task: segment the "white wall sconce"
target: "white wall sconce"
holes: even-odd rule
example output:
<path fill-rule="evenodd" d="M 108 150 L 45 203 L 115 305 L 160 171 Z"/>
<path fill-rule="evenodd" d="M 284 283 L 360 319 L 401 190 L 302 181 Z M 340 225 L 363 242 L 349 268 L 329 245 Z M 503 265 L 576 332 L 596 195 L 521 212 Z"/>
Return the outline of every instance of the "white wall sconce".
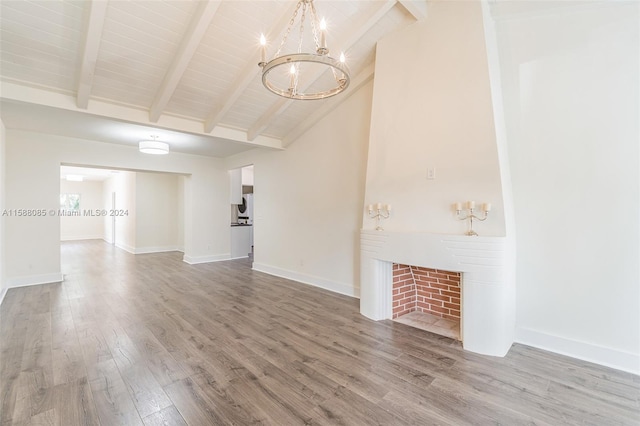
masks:
<path fill-rule="evenodd" d="M 389 204 L 375 203 L 377 204 L 369 204 L 367 207 L 369 217 L 376 220 L 376 225 L 375 230 L 380 231 L 384 230 L 380 224 L 381 219 L 386 219 L 390 217 L 391 205 Z"/>
<path fill-rule="evenodd" d="M 158 136 L 154 135 L 150 135 L 153 140 L 147 140 L 139 141 L 139 151 L 146 154 L 164 155 L 169 153 L 169 145 L 164 142 L 157 141 Z"/>
<path fill-rule="evenodd" d="M 464 234 L 470 236 L 479 236 L 473 229 L 473 220 L 475 219 L 479 221 L 484 221 L 488 218 L 488 213 L 491 209 L 491 203 L 483 203 L 482 208 L 483 216 L 481 217 L 474 214 L 475 206 L 475 201 L 466 201 L 466 209 L 463 213 L 462 203 L 458 202 L 455 203 L 456 216 L 460 220 L 469 220 L 469 230 Z"/>

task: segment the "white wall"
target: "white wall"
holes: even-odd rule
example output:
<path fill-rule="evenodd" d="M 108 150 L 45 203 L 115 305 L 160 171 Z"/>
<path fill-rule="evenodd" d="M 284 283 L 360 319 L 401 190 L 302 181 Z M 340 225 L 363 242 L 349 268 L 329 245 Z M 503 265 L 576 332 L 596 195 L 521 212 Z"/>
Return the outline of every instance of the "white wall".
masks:
<path fill-rule="evenodd" d="M 5 153 L 5 139 L 6 139 L 4 123 L 0 119 L 0 214 L 5 210 L 5 172 L 6 168 Z M 6 292 L 5 277 L 5 220 L 4 216 L 0 215 L 0 303 L 1 303 Z"/>
<path fill-rule="evenodd" d="M 497 27 L 514 194 L 517 235 L 517 340 L 546 349 L 640 373 L 640 260 L 639 115 L 639 22 L 638 4 L 566 7 L 566 2 L 562 8 L 528 14 L 501 15 Z"/>
<path fill-rule="evenodd" d="M 108 215 L 103 218 L 103 224 L 104 230 L 103 239 L 109 243 L 114 243 L 113 237 L 115 237 L 115 246 L 135 254 L 136 240 L 136 173 L 127 171 L 118 171 L 103 182 L 103 191 L 102 208 L 108 212 Z M 113 195 L 115 192 L 115 210 L 113 203 Z M 115 224 L 115 236 L 113 229 Z"/>
<path fill-rule="evenodd" d="M 492 203 L 493 209 L 488 220 L 475 226 L 477 233 L 486 236 L 505 236 L 505 227 L 502 193 L 481 7 L 479 2 L 431 2 L 428 18 L 380 40 L 377 47 L 365 200 L 367 204 L 379 202 L 393 204 L 393 211 L 390 219 L 384 221 L 383 228 L 392 231 L 423 231 L 439 233 L 464 234 L 468 223 L 456 220 L 452 203 L 469 200 Z M 373 229 L 376 223 L 364 213 L 364 229 Z M 427 168 L 436 168 L 435 180 L 427 180 Z"/>
<path fill-rule="evenodd" d="M 372 84 L 368 83 L 282 152 L 263 152 L 255 150 L 227 159 L 227 169 L 254 164 L 254 268 L 263 271 L 330 289 L 345 294 L 357 296 L 359 292 L 359 232 L 361 225 L 367 145 L 372 91 Z"/>
<path fill-rule="evenodd" d="M 138 172 L 136 176 L 136 253 L 167 251 L 178 250 L 183 245 L 179 238 L 181 224 L 179 220 L 179 175 Z"/>
<path fill-rule="evenodd" d="M 113 194 L 116 190 L 116 175 L 114 174 L 102 182 L 103 187 L 102 194 L 103 198 L 101 208 L 110 211 L 113 207 Z M 104 232 L 102 238 L 107 242 L 111 244 L 114 243 L 113 226 L 114 216 L 108 215 L 103 218 L 103 230 Z"/>
<path fill-rule="evenodd" d="M 116 230 L 115 235 L 116 240 L 115 245 L 132 253 L 135 253 L 137 242 L 137 234 L 136 230 L 137 220 L 137 181 L 135 172 L 120 171 L 116 177 L 116 184 L 115 188 L 116 198 L 115 202 L 117 211 L 123 213 L 115 216 L 115 226 Z"/>
<path fill-rule="evenodd" d="M 6 210 L 45 211 L 45 216 L 14 216 L 6 217 L 5 253 L 7 285 L 11 287 L 32 284 L 61 281 L 62 277 L 60 266 L 60 222 L 57 212 L 59 208 L 60 164 L 54 145 L 49 146 L 42 134 L 33 134 L 18 136 L 14 130 L 6 129 Z"/>
<path fill-rule="evenodd" d="M 184 252 L 185 248 L 185 203 L 185 193 L 186 177 L 181 175 L 177 177 L 178 181 L 177 194 L 177 243 L 178 245 L 177 250 Z"/>
<path fill-rule="evenodd" d="M 60 227 L 61 233 L 59 238 L 63 241 L 72 240 L 95 239 L 102 239 L 104 232 L 104 222 L 103 217 L 97 214 L 93 215 L 87 214 L 87 211 L 97 212 L 103 208 L 103 185 L 101 181 L 93 181 L 73 182 L 62 180 L 60 182 L 60 193 L 69 193 L 80 194 L 80 216 L 60 216 Z"/>
<path fill-rule="evenodd" d="M 185 242 L 185 261 L 193 263 L 229 258 L 230 239 L 229 228 L 230 212 L 228 207 L 229 191 L 228 175 L 221 159 L 210 158 L 176 153 L 160 158 L 139 153 L 135 147 L 121 146 L 46 134 L 8 129 L 6 133 L 7 165 L 7 175 L 6 202 L 7 208 L 31 208 L 58 209 L 59 199 L 59 168 L 61 163 L 125 169 L 157 171 L 190 175 L 185 180 L 184 202 L 186 206 L 184 238 Z M 8 281 L 14 284 L 60 279 L 60 226 L 58 217 L 46 217 L 37 218 L 7 218 L 6 259 Z"/>

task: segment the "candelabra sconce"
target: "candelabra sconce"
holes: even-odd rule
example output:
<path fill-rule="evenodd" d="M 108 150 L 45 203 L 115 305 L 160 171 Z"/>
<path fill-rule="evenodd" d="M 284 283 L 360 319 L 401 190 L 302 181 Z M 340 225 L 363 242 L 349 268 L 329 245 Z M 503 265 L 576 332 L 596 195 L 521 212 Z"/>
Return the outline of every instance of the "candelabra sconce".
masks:
<path fill-rule="evenodd" d="M 473 229 L 473 223 L 474 219 L 480 221 L 484 221 L 488 218 L 488 213 L 491 209 L 491 203 L 483 203 L 482 208 L 483 216 L 478 216 L 474 213 L 475 207 L 475 201 L 468 201 L 466 204 L 466 209 L 464 212 L 462 208 L 462 203 L 459 202 L 455 203 L 456 216 L 460 220 L 469 220 L 469 230 L 464 234 L 470 236 L 479 236 Z"/>
<path fill-rule="evenodd" d="M 375 230 L 380 231 L 384 230 L 380 223 L 382 219 L 386 219 L 390 217 L 391 205 L 389 204 L 384 205 L 380 203 L 372 204 L 367 206 L 368 213 L 369 217 L 376 220 L 376 225 Z"/>

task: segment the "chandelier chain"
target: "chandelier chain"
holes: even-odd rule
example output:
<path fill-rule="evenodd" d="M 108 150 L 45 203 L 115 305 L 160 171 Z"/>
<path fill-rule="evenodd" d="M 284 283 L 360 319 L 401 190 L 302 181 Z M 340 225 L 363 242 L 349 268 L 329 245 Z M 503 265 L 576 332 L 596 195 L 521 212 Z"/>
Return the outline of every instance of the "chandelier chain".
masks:
<path fill-rule="evenodd" d="M 295 18 L 296 18 L 301 5 L 301 3 L 298 3 L 290 20 L 287 29 L 283 38 L 276 52 L 275 57 L 281 56 L 280 55 L 281 51 L 286 42 L 291 31 L 295 23 Z"/>
<path fill-rule="evenodd" d="M 316 26 L 316 25 L 318 21 L 317 14 L 315 8 L 315 6 L 313 2 L 311 2 L 311 6 L 312 20 L 311 18 L 312 30 L 313 36 L 316 50 L 320 47 L 320 43 L 318 37 L 318 30 Z"/>
<path fill-rule="evenodd" d="M 304 33 L 304 23 L 306 15 L 307 4 L 305 3 L 304 3 L 302 8 L 302 12 L 300 22 L 300 33 L 298 47 L 298 51 L 296 52 L 300 53 L 302 52 L 302 48 Z"/>

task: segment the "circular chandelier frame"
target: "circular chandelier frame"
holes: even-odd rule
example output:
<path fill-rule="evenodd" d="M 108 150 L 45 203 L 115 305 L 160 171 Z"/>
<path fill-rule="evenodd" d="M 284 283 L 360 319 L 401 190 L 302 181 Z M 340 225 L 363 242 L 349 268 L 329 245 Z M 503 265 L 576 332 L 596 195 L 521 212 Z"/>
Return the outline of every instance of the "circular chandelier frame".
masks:
<path fill-rule="evenodd" d="M 265 59 L 266 51 L 264 35 L 261 39 L 262 49 L 262 58 L 258 65 L 262 68 L 262 83 L 268 90 L 277 95 L 294 100 L 313 100 L 324 99 L 339 94 L 349 87 L 350 80 L 349 71 L 344 60 L 344 54 L 337 60 L 328 55 L 329 51 L 326 45 L 326 36 L 324 22 L 320 23 L 312 0 L 299 0 L 280 45 L 273 59 L 267 62 Z M 314 82 L 309 80 L 309 86 L 301 89 L 298 84 L 301 63 L 311 63 L 325 67 L 325 72 L 330 69 L 335 80 L 335 85 L 326 90 L 308 91 Z M 301 9 L 298 52 L 280 55 L 280 52 L 293 28 L 297 17 Z M 306 53 L 302 52 L 304 33 L 304 24 L 307 8 L 310 10 L 309 17 L 315 49 L 315 53 Z M 270 74 L 275 68 L 290 67 L 292 75 L 288 88 L 277 84 L 270 78 Z M 318 27 L 321 33 L 319 38 Z"/>
<path fill-rule="evenodd" d="M 267 89 L 276 94 L 284 97 L 299 100 L 310 100 L 327 98 L 335 95 L 343 91 L 349 86 L 350 80 L 347 69 L 345 64 L 331 57 L 325 55 L 304 53 L 298 53 L 277 57 L 269 62 L 263 67 L 262 76 L 262 82 Z M 269 73 L 276 68 L 284 66 L 289 67 L 302 62 L 307 62 L 323 64 L 334 70 L 334 76 L 338 72 L 342 75 L 341 78 L 336 78 L 337 86 L 328 90 L 309 93 L 302 93 L 297 91 L 295 87 L 280 88 L 269 80 Z"/>

